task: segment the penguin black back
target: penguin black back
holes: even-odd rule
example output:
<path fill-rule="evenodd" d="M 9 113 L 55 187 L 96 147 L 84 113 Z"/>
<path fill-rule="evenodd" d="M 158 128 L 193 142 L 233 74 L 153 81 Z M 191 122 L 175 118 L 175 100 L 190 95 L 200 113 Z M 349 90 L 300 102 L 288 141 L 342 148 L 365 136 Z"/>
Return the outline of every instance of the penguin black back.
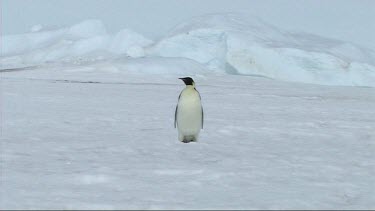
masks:
<path fill-rule="evenodd" d="M 182 78 L 178 78 L 184 81 L 185 85 L 193 85 L 194 84 L 194 80 L 190 77 L 186 77 Z"/>

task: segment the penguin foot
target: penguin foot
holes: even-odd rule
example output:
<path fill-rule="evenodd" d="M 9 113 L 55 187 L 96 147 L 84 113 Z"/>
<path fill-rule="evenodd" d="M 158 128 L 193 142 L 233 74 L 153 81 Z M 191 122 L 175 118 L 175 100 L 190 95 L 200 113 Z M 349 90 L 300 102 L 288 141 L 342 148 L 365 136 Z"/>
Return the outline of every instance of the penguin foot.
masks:
<path fill-rule="evenodd" d="M 180 141 L 181 139 L 182 141 L 181 142 L 185 143 L 196 142 L 197 140 L 195 136 L 193 136 L 189 135 L 191 136 L 187 136 L 181 137 Z"/>
<path fill-rule="evenodd" d="M 183 140 L 182 142 L 184 143 L 197 142 L 197 141 L 193 139 L 194 140 Z"/>

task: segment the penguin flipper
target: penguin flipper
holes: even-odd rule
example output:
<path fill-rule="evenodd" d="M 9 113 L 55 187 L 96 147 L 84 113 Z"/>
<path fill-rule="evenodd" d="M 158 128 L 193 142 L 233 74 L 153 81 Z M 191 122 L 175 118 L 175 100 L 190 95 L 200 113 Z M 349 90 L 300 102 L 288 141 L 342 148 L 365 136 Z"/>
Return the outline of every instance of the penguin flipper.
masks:
<path fill-rule="evenodd" d="M 177 115 L 178 105 L 176 105 L 175 114 L 174 125 L 175 129 L 177 125 Z"/>
<path fill-rule="evenodd" d="M 177 103 L 175 111 L 175 116 L 174 125 L 175 129 L 177 125 L 177 115 L 178 107 L 178 103 Z M 178 102 L 179 102 L 182 92 L 181 92 L 178 98 Z"/>
<path fill-rule="evenodd" d="M 204 117 L 203 107 L 201 108 L 202 116 L 201 122 L 202 126 L 202 130 L 203 129 Z"/>

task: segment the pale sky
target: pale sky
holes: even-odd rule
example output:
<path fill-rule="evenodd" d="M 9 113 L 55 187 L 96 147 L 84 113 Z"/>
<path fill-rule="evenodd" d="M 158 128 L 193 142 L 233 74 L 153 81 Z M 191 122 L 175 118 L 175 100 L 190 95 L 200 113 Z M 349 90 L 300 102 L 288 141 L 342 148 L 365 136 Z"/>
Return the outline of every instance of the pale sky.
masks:
<path fill-rule="evenodd" d="M 11 34 L 27 32 L 33 25 L 40 24 L 50 26 L 72 25 L 86 19 L 99 19 L 103 21 L 109 32 L 115 32 L 125 28 L 129 28 L 151 38 L 160 37 L 177 24 L 194 16 L 210 13 L 225 12 L 236 12 L 258 16 L 267 22 L 283 29 L 307 32 L 352 42 L 375 49 L 375 0 L 1 0 L 1 28 L 2 34 Z"/>

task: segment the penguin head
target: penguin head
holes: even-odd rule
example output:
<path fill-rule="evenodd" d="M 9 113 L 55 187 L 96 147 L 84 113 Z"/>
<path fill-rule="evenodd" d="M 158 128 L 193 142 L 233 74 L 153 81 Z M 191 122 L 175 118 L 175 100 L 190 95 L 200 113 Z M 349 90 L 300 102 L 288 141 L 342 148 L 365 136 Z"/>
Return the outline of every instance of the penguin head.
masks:
<path fill-rule="evenodd" d="M 185 85 L 194 85 L 194 80 L 190 77 L 186 77 L 182 78 L 178 78 L 184 81 Z"/>

